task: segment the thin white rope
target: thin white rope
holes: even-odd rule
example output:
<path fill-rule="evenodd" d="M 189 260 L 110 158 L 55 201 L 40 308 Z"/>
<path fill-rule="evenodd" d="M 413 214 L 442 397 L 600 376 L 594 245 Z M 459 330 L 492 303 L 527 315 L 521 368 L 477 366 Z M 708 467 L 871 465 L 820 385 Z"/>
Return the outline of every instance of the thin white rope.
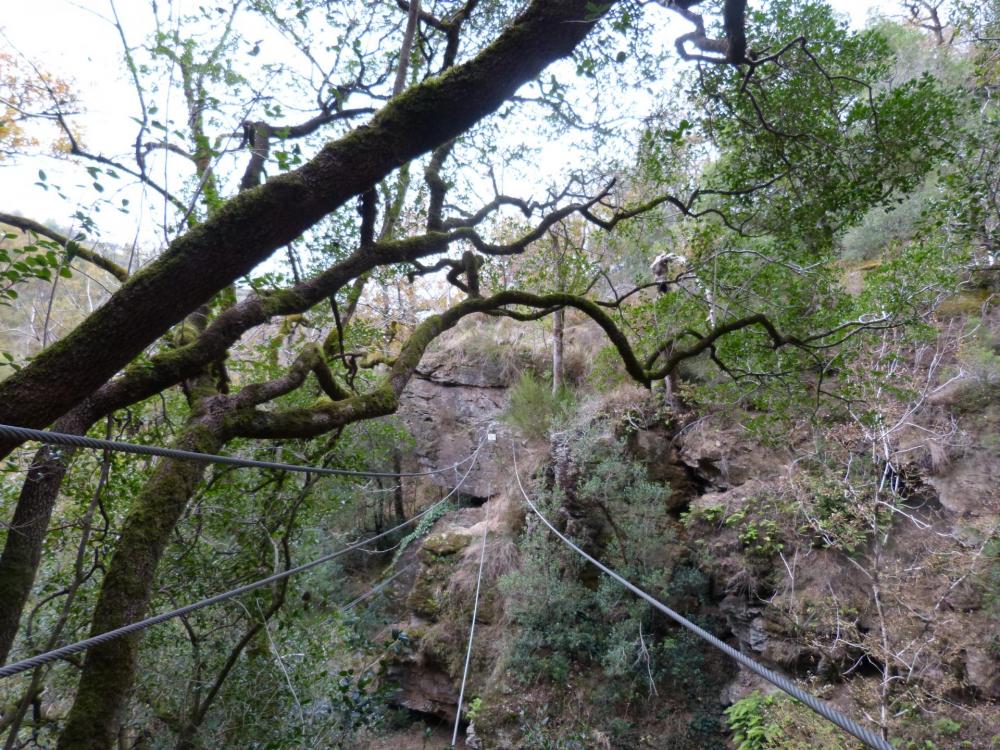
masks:
<path fill-rule="evenodd" d="M 484 525 L 480 558 L 474 600 L 474 605 L 462 678 L 458 700 L 451 744 L 451 748 L 455 748 L 457 740 L 466 685 L 470 666 L 477 615 L 482 576 L 484 565 L 489 524 L 489 509 L 484 503 Z M 492 486 L 489 484 L 487 494 L 487 504 L 492 493 Z"/>
<path fill-rule="evenodd" d="M 548 529 L 573 550 L 610 577 L 682 626 L 717 648 L 743 666 L 798 700 L 823 717 L 875 750 L 897 750 L 891 743 L 836 710 L 823 701 L 795 685 L 791 680 L 765 667 L 668 607 L 587 553 L 555 528 L 534 504 L 524 489 L 517 467 L 516 450 L 512 443 L 513 467 L 518 486 L 529 507 Z"/>

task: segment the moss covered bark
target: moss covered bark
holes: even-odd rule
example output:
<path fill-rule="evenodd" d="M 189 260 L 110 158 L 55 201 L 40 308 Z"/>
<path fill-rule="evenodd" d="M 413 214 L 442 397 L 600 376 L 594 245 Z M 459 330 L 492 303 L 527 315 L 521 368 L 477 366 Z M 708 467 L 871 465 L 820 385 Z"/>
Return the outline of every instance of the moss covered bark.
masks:
<path fill-rule="evenodd" d="M 400 351 L 382 384 L 370 392 L 342 400 L 322 402 L 312 407 L 275 412 L 245 409 L 227 418 L 227 430 L 240 437 L 276 439 L 313 437 L 348 423 L 390 414 L 398 408 L 399 397 L 416 370 L 427 348 L 440 335 L 471 314 L 495 312 L 509 305 L 522 305 L 545 311 L 563 307 L 573 307 L 585 313 L 602 327 L 620 354 L 630 375 L 645 386 L 649 381 L 646 372 L 637 359 L 627 339 L 601 307 L 583 297 L 567 294 L 536 295 L 508 290 L 486 298 L 469 298 L 441 314 L 429 317 L 416 327 Z"/>
<path fill-rule="evenodd" d="M 0 619 L 0 664 L 5 663 L 17 633 L 21 613 L 29 596 L 40 560 L 43 543 L 59 486 L 66 471 L 66 458 L 57 457 L 47 446 L 37 452 L 27 479 L 23 485 L 16 510 L 9 529 L 0 562 Z"/>
<path fill-rule="evenodd" d="M 130 279 L 111 299 L 65 338 L 42 353 L 32 363 L 0 385 L 0 421 L 41 428 L 93 392 L 187 314 L 353 196 L 364 192 L 398 166 L 461 134 L 508 99 L 522 83 L 537 76 L 548 64 L 566 55 L 587 35 L 598 15 L 592 0 L 536 0 L 490 45 L 471 60 L 392 99 L 367 125 L 324 147 L 316 157 L 296 171 L 284 174 L 227 202 L 212 218 L 178 238 L 158 260 Z M 0 457 L 13 447 L 0 444 Z"/>
<path fill-rule="evenodd" d="M 17 633 L 21 614 L 30 594 L 41 557 L 45 537 L 61 484 L 74 454 L 72 449 L 54 450 L 46 446 L 37 451 L 22 487 L 0 557 L 0 630 L 0 664 L 5 663 Z M 84 434 L 93 422 L 83 415 L 68 415 L 55 424 L 58 430 L 72 434 Z"/>
<path fill-rule="evenodd" d="M 102 587 L 91 625 L 91 635 L 97 635 L 138 620 L 145 616 L 152 593 L 156 570 L 168 540 L 205 470 L 205 464 L 193 461 L 161 460 L 134 503 L 123 528 Z M 138 658 L 139 635 L 133 635 L 93 648 L 88 652 L 75 700 L 57 747 L 61 750 L 109 750 L 114 747 L 133 681 Z M 209 415 L 194 415 L 178 439 L 177 447 L 186 450 L 216 453 L 225 442 L 217 421 Z"/>

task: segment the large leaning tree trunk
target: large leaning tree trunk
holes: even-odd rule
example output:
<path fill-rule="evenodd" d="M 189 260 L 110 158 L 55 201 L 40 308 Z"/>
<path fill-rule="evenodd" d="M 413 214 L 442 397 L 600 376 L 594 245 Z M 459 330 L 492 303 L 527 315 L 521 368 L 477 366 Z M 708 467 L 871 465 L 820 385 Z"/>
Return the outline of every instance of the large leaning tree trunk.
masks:
<path fill-rule="evenodd" d="M 74 453 L 73 449 L 64 448 L 56 450 L 44 445 L 35 454 L 22 487 L 0 556 L 0 629 L 0 664 L 5 663 L 17 633 L 21 614 L 29 596 L 41 558 L 49 523 L 58 493 Z M 58 421 L 55 426 L 58 431 L 74 434 L 83 434 L 93 423 L 87 415 L 70 413 Z"/>
<path fill-rule="evenodd" d="M 136 499 L 123 529 L 101 591 L 92 621 L 91 634 L 96 635 L 141 619 L 147 610 L 157 567 L 170 535 L 205 471 L 205 463 L 165 458 L 160 461 L 152 476 Z M 113 748 L 137 664 L 139 635 L 111 641 L 88 652 L 79 688 L 65 729 L 59 741 L 59 748 Z M 175 444 L 180 449 L 215 453 L 224 443 L 219 415 L 195 411 Z"/>
<path fill-rule="evenodd" d="M 569 54 L 611 4 L 596 4 L 589 0 L 535 0 L 497 39 L 474 58 L 393 98 L 368 124 L 325 146 L 319 154 L 299 169 L 281 175 L 229 201 L 213 217 L 175 240 L 161 257 L 122 286 L 106 303 L 57 344 L 42 352 L 34 361 L 0 385 L 0 422 L 33 427 L 44 427 L 97 389 L 181 319 L 355 195 L 361 195 L 397 167 L 459 135 L 505 102 L 522 84 L 536 77 L 548 64 Z M 7 455 L 16 443 L 0 441 L 0 457 Z"/>

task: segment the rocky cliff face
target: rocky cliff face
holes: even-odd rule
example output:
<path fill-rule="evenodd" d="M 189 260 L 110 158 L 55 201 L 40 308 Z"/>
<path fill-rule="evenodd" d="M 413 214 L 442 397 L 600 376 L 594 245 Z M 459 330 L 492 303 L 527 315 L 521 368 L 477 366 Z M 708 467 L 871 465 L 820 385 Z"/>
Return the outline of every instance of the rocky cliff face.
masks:
<path fill-rule="evenodd" d="M 510 430 L 501 420 L 507 404 L 510 375 L 496 360 L 449 348 L 447 342 L 428 352 L 402 397 L 397 415 L 414 439 L 414 448 L 407 458 L 412 469 L 427 469 L 455 464 L 474 452 L 482 444 L 475 465 L 464 464 L 454 472 L 412 480 L 410 489 L 415 495 L 434 498 L 459 487 L 454 499 L 466 506 L 435 522 L 413 557 L 418 569 L 411 588 L 406 592 L 401 617 L 390 629 L 406 634 L 410 646 L 394 656 L 388 674 L 399 687 L 397 704 L 417 714 L 450 723 L 454 720 L 472 605 L 472 599 L 484 525 L 490 525 L 492 552 L 509 544 L 515 533 L 501 518 L 497 506 L 503 504 L 508 482 L 498 455 L 501 446 L 509 446 Z M 498 627 L 498 596 L 489 586 L 477 618 L 477 641 L 491 643 L 491 630 Z M 470 686 L 478 691 L 497 654 L 478 647 Z M 497 435 L 497 442 L 482 442 L 488 431 Z M 493 583 L 498 575 L 494 566 Z"/>
<path fill-rule="evenodd" d="M 492 514 L 495 499 L 478 508 L 465 508 L 450 515 L 437 523 L 421 546 L 418 555 L 419 567 L 416 579 L 406 598 L 404 618 L 393 625 L 393 629 L 406 633 L 411 645 L 394 658 L 388 674 L 399 685 L 398 704 L 420 714 L 441 718 L 450 724 L 454 721 L 471 617 L 479 558 L 482 548 L 484 526 L 489 530 L 488 551 L 492 553 L 502 546 L 509 532 L 503 531 Z M 491 571 L 481 599 L 477 618 L 475 658 L 469 684 L 469 697 L 479 694 L 498 654 L 490 645 L 496 640 L 500 617 L 499 599 L 493 587 L 495 576 Z"/>
<path fill-rule="evenodd" d="M 671 487 L 664 509 L 674 518 L 679 542 L 707 577 L 708 585 L 686 603 L 687 614 L 710 619 L 719 635 L 772 668 L 801 679 L 848 714 L 889 722 L 898 737 L 918 736 L 940 749 L 978 746 L 1000 722 L 1000 633 L 996 626 L 1000 583 L 995 536 L 1000 520 L 1000 494 L 993 478 L 1000 467 L 1000 410 L 979 391 L 976 409 L 968 408 L 968 394 L 948 392 L 909 415 L 912 424 L 892 434 L 892 463 L 876 466 L 894 495 L 882 495 L 866 484 L 841 481 L 854 462 L 868 461 L 865 443 L 845 436 L 840 454 L 826 446 L 826 464 L 816 460 L 815 434 L 805 425 L 770 443 L 749 432 L 734 413 L 689 414 L 663 421 L 655 403 L 631 406 L 652 416 L 619 423 L 630 453 L 644 463 L 650 480 Z M 521 685 L 506 671 L 504 646 L 514 626 L 496 584 L 503 572 L 517 566 L 515 543 L 525 523 L 520 498 L 512 486 L 504 448 L 514 436 L 499 420 L 507 400 L 508 375 L 488 362 L 444 351 L 430 354 L 405 396 L 400 415 L 422 449 L 415 461 L 427 467 L 452 464 L 472 451 L 488 426 L 495 423 L 500 442 L 488 445 L 461 492 L 476 504 L 442 518 L 431 530 L 418 553 L 419 568 L 396 627 L 410 634 L 412 647 L 393 661 L 391 672 L 400 685 L 399 705 L 451 721 L 454 717 L 483 529 L 489 528 L 488 559 L 501 559 L 488 567 L 468 695 L 487 696 L 492 705 L 477 721 L 482 748 L 526 747 L 522 725 L 497 718 L 533 706 L 540 711 L 566 706 L 566 691 L 587 695 L 601 674 L 582 668 L 555 694 L 552 685 Z M 740 673 L 718 691 L 719 708 L 769 686 Z M 558 483 L 564 456 L 535 445 L 534 454 L 542 476 Z M 564 525 L 587 523 L 586 509 L 564 507 L 556 512 Z M 960 705 L 962 721 L 908 722 L 907 714 L 949 716 Z M 668 726 L 651 714 L 630 717 L 653 733 Z M 596 726 L 585 746 L 614 746 Z M 457 478 L 445 476 L 428 480 L 451 489 Z M 926 436 L 950 435 L 946 451 Z M 552 715 L 551 722 L 572 724 L 576 716 Z M 832 738 L 830 748 L 853 747 L 841 737 Z M 614 536 L 605 528 L 590 535 L 594 540 Z M 669 705 L 662 695 L 651 704 Z"/>
<path fill-rule="evenodd" d="M 427 355 L 402 397 L 398 416 L 414 438 L 416 447 L 414 458 L 418 466 L 430 468 L 452 465 L 472 453 L 490 428 L 504 436 L 509 435 L 509 430 L 500 420 L 507 401 L 508 378 L 498 364 L 487 359 L 457 354 L 446 349 L 436 349 Z M 501 483 L 495 463 L 488 460 L 478 460 L 461 486 L 462 495 L 485 498 L 491 494 L 491 487 L 499 487 Z M 438 475 L 428 480 L 441 487 L 452 488 L 467 469 L 467 465 L 458 469 L 456 475 Z"/>

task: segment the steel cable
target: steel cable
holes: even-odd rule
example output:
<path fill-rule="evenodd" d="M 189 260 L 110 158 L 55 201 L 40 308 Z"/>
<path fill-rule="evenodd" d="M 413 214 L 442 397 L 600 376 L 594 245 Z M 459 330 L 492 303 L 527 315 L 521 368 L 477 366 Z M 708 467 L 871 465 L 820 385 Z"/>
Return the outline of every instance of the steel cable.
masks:
<path fill-rule="evenodd" d="M 373 542 L 413 523 L 444 503 L 459 490 L 472 471 L 486 438 L 484 437 L 470 456 L 461 464 L 471 460 L 471 464 L 456 486 L 440 500 L 402 523 L 373 537 L 352 544 L 309 562 L 200 601 L 88 638 L 84 640 L 19 661 L 0 668 L 0 679 L 18 674 L 124 636 L 135 633 L 161 623 L 263 587 L 326 563 L 351 551 L 365 547 Z"/>
<path fill-rule="evenodd" d="M 390 577 L 379 583 L 347 604 L 341 607 L 341 611 L 346 612 L 351 610 L 371 597 L 383 590 L 402 574 L 410 569 L 413 564 L 411 563 L 398 570 Z"/>
<path fill-rule="evenodd" d="M 587 553 L 555 528 L 533 503 L 522 485 L 517 466 L 516 451 L 512 448 L 514 471 L 518 486 L 529 507 L 553 534 L 589 562 L 652 606 L 715 647 L 747 669 L 761 677 L 804 704 L 815 712 L 875 750 L 897 750 L 892 744 L 838 711 L 825 702 L 800 688 L 787 678 L 767 668 L 721 640 L 665 605 L 612 570 Z"/>
<path fill-rule="evenodd" d="M 21 427 L 4 424 L 0 424 L 0 437 L 21 441 L 34 441 L 46 444 L 69 447 L 109 450 L 134 454 L 194 460 L 204 462 L 250 468 L 257 468 L 323 475 L 387 478 L 431 476 L 455 470 L 471 459 L 472 455 L 447 468 L 415 472 L 402 472 L 398 473 L 349 470 L 315 466 L 306 466 L 202 453 L 177 449 L 115 441 Z"/>

